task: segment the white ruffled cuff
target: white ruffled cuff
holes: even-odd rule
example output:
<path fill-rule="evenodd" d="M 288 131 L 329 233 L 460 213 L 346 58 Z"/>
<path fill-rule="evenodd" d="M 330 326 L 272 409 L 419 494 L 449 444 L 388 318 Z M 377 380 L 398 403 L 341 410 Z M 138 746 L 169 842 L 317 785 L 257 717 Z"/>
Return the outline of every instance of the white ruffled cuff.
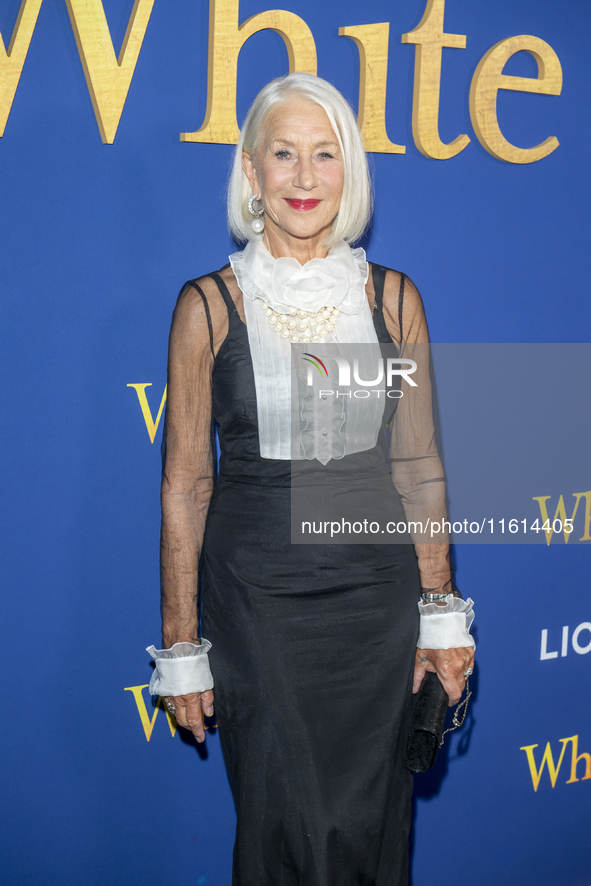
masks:
<path fill-rule="evenodd" d="M 149 694 L 164 697 L 173 697 L 207 690 L 213 688 L 214 684 L 213 678 L 210 668 L 207 654 L 212 644 L 203 637 L 200 646 L 189 642 L 180 642 L 175 644 L 169 649 L 157 650 L 153 645 L 145 649 L 155 661 L 156 666 L 149 685 Z"/>
<path fill-rule="evenodd" d="M 469 647 L 475 649 L 475 642 L 469 631 L 474 620 L 473 602 L 471 598 L 464 600 L 458 597 L 451 597 L 445 606 L 440 606 L 435 603 L 427 603 L 419 602 L 418 606 L 420 614 L 420 633 L 417 644 L 417 648 L 428 649 L 443 649 Z"/>

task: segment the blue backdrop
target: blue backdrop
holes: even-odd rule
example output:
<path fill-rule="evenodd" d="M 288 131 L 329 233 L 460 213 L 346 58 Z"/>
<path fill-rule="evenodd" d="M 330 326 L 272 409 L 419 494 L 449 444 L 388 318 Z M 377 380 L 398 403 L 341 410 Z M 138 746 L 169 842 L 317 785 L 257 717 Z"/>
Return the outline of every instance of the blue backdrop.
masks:
<path fill-rule="evenodd" d="M 156 0 L 114 144 L 102 144 L 65 0 L 44 0 L 0 147 L 3 467 L 3 724 L 2 881 L 10 886 L 230 884 L 234 814 L 216 733 L 200 749 L 177 731 L 143 688 L 152 674 L 144 647 L 159 640 L 158 571 L 160 421 L 152 444 L 138 394 L 144 391 L 154 421 L 164 392 L 168 327 L 177 292 L 185 280 L 219 268 L 235 248 L 226 233 L 223 194 L 232 147 L 181 143 L 178 134 L 199 129 L 206 109 L 209 10 L 206 0 Z M 439 129 L 444 143 L 468 132 L 472 143 L 451 161 L 429 160 L 415 148 L 410 127 L 415 47 L 400 44 L 400 36 L 418 25 L 426 1 L 281 0 L 279 5 L 305 18 L 316 40 L 319 72 L 357 105 L 360 60 L 354 41 L 338 36 L 339 26 L 390 22 L 387 123 L 390 140 L 407 146 L 406 155 L 372 154 L 377 196 L 374 224 L 366 245 L 370 259 L 409 273 L 423 294 L 434 342 L 577 342 L 591 339 L 588 283 L 591 6 L 584 0 L 446 0 L 445 31 L 467 35 L 467 49 L 444 52 Z M 458 586 L 476 600 L 478 644 L 476 695 L 468 724 L 453 736 L 433 773 L 417 778 L 412 884 L 450 886 L 464 879 L 485 886 L 590 886 L 591 763 L 589 549 L 554 536 L 550 545 L 457 547 Z M 562 64 L 565 82 L 560 98 L 502 91 L 498 118 L 508 140 L 526 148 L 556 134 L 561 146 L 543 161 L 520 166 L 496 160 L 479 145 L 470 121 L 467 95 L 477 63 L 494 43 L 516 34 L 534 34 L 552 45 Z M 281 38 L 268 30 L 250 38 L 240 55 L 237 104 L 239 122 L 263 83 L 287 71 L 287 54 Z M 562 493 L 568 515 L 578 494 L 591 490 L 589 470 L 572 489 L 534 488 L 529 497 L 546 496 L 551 520 Z M 123 39 L 134 0 L 104 0 L 116 53 Z M 0 30 L 8 46 L 20 0 L 0 0 Z M 536 77 L 534 58 L 521 52 L 508 63 L 506 73 Z M 241 0 L 240 21 L 266 8 L 263 0 Z M 579 538 L 589 535 L 583 495 L 575 523 Z M 555 457 L 567 458 L 570 440 Z"/>

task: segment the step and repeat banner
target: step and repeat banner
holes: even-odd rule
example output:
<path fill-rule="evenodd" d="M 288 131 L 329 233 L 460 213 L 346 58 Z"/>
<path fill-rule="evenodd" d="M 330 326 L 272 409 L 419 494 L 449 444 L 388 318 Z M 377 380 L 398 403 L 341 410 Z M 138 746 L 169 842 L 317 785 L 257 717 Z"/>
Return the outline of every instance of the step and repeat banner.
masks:
<path fill-rule="evenodd" d="M 199 748 L 146 692 L 152 669 L 144 647 L 160 641 L 158 564 L 160 449 L 165 401 L 167 337 L 172 309 L 183 282 L 223 266 L 236 247 L 225 229 L 224 192 L 239 126 L 260 87 L 290 69 L 317 73 L 339 87 L 358 112 L 375 182 L 374 226 L 363 242 L 370 260 L 408 273 L 422 292 L 434 343 L 543 343 L 542 359 L 508 373 L 500 356 L 498 383 L 479 386 L 469 371 L 453 397 L 439 385 L 444 442 L 460 411 L 473 410 L 459 458 L 450 453 L 450 497 L 457 477 L 477 517 L 458 509 L 454 534 L 458 586 L 476 601 L 478 648 L 473 703 L 464 728 L 449 738 L 434 770 L 416 779 L 412 857 L 412 886 L 452 886 L 464 880 L 487 886 L 591 886 L 591 714 L 588 700 L 591 671 L 591 472 L 588 457 L 589 419 L 584 392 L 588 360 L 571 360 L 569 346 L 591 340 L 589 284 L 590 6 L 583 0 L 374 0 L 367 4 L 349 0 L 282 0 L 280 10 L 253 0 L 0 0 L 0 180 L 1 250 L 3 678 L 1 880 L 9 886 L 229 885 L 235 817 L 215 727 Z M 530 372 L 517 413 L 536 433 L 513 435 L 505 403 L 515 410 L 514 384 Z M 495 487 L 503 492 L 488 510 L 485 490 Z M 475 528 L 495 530 L 482 544 Z"/>

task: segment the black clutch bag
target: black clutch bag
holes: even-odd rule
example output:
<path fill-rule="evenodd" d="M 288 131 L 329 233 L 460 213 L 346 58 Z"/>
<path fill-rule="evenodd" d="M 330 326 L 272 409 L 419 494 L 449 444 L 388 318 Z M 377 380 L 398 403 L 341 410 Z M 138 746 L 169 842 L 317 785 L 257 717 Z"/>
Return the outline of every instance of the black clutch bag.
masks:
<path fill-rule="evenodd" d="M 443 738 L 445 719 L 449 702 L 449 698 L 436 674 L 432 672 L 427 672 L 415 699 L 411 732 L 408 737 L 406 752 L 406 762 L 409 769 L 414 772 L 425 772 L 434 765 L 437 753 Z"/>
<path fill-rule="evenodd" d="M 465 698 L 459 703 L 454 713 L 451 728 L 444 731 L 445 720 L 449 702 L 449 698 L 436 673 L 427 672 L 415 699 L 411 731 L 408 737 L 406 751 L 406 765 L 412 772 L 423 773 L 434 765 L 438 750 L 442 745 L 445 734 L 461 726 L 465 718 L 471 693 L 467 681 Z"/>

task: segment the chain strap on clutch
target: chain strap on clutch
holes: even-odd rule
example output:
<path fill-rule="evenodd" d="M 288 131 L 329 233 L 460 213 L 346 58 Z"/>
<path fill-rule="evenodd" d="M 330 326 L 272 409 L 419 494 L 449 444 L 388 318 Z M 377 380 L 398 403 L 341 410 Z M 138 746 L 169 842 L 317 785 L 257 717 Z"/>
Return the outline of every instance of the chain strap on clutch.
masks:
<path fill-rule="evenodd" d="M 463 726 L 467 713 L 469 704 L 469 700 L 472 696 L 472 692 L 469 687 L 469 679 L 467 679 L 465 688 L 466 694 L 464 698 L 458 704 L 454 712 L 452 720 L 453 725 L 444 731 L 439 744 L 439 748 L 443 747 L 445 735 Z"/>

